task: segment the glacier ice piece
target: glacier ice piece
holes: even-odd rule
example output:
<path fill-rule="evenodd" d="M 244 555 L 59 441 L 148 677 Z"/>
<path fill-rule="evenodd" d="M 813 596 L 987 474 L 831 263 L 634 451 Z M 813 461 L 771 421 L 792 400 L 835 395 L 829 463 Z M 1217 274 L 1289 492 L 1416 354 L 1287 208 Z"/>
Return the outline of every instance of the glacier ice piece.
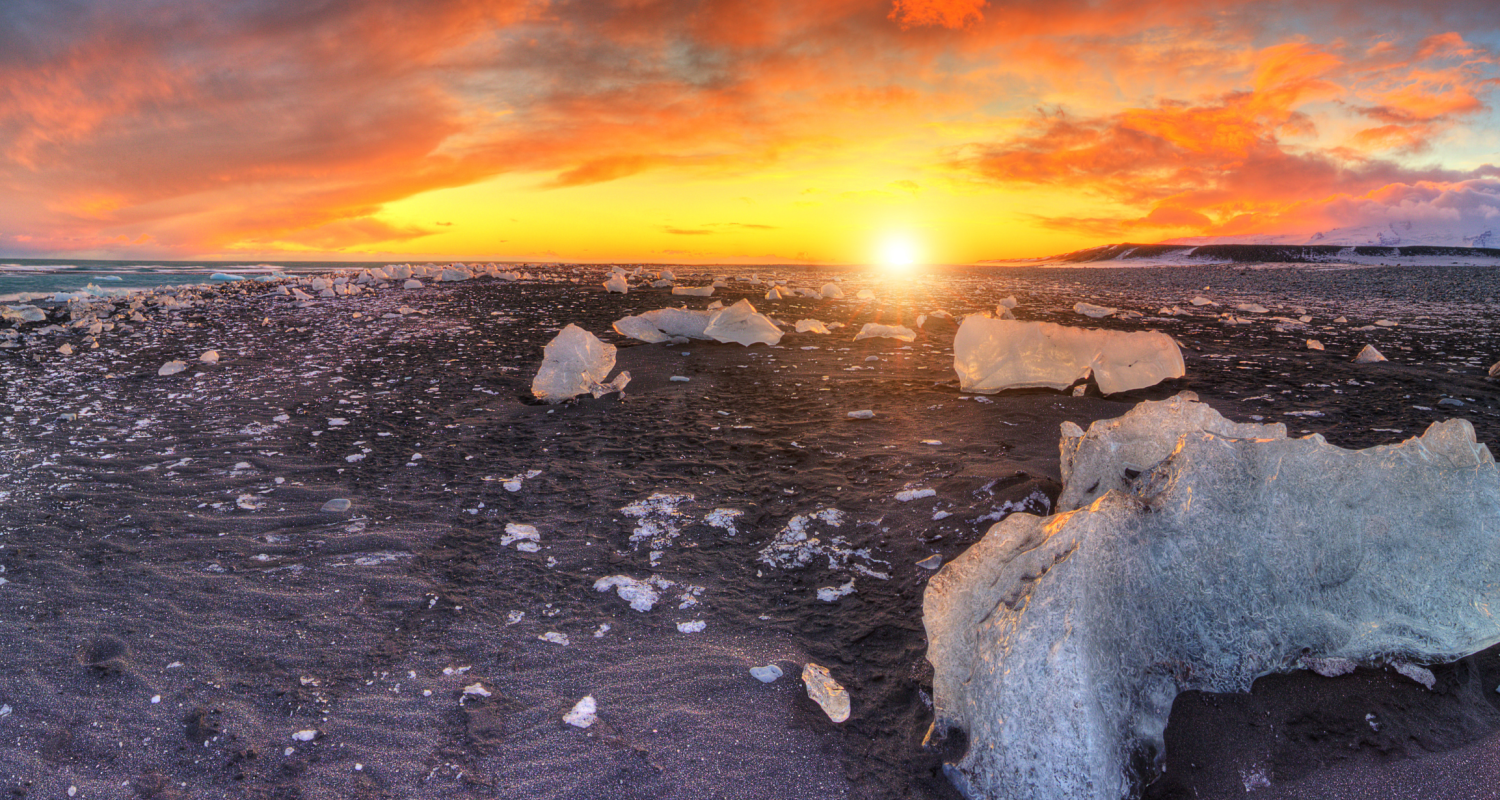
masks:
<path fill-rule="evenodd" d="M 1100 306 L 1084 302 L 1079 302 L 1074 305 L 1073 309 L 1076 313 L 1093 318 L 1101 318 L 1106 317 L 1117 312 L 1118 308 Z"/>
<path fill-rule="evenodd" d="M 637 315 L 622 318 L 613 323 L 612 327 L 619 335 L 650 343 L 658 343 L 668 341 L 671 337 L 660 330 L 645 317 Z"/>
<path fill-rule="evenodd" d="M 795 330 L 799 333 L 829 334 L 831 332 L 824 322 L 816 319 L 804 319 L 796 321 Z"/>
<path fill-rule="evenodd" d="M 912 329 L 897 325 L 886 325 L 874 323 L 865 323 L 859 333 L 854 337 L 856 341 L 871 338 L 893 338 L 907 342 L 915 341 L 916 335 Z"/>
<path fill-rule="evenodd" d="M 661 598 L 656 586 L 649 581 L 638 580 L 625 575 L 614 575 L 598 579 L 593 585 L 596 591 L 606 592 L 612 589 L 635 610 L 643 613 L 650 611 Z"/>
<path fill-rule="evenodd" d="M 836 283 L 827 283 L 820 289 L 820 293 L 824 299 L 844 299 L 844 294 L 841 288 Z"/>
<path fill-rule="evenodd" d="M 1256 303 L 1242 303 L 1235 306 L 1236 310 L 1247 313 L 1264 314 L 1270 311 L 1265 307 Z"/>
<path fill-rule="evenodd" d="M 581 728 L 588 728 L 597 721 L 597 704 L 595 698 L 591 695 L 587 695 L 576 703 L 573 707 L 563 718 L 564 723 Z"/>
<path fill-rule="evenodd" d="M 712 338 L 704 332 L 714 312 L 706 310 L 699 311 L 682 308 L 669 308 L 647 311 L 639 316 L 670 337 L 675 336 L 706 340 Z"/>
<path fill-rule="evenodd" d="M 573 324 L 569 324 L 560 333 L 544 346 L 544 359 L 532 384 L 532 392 L 536 397 L 549 403 L 558 403 L 582 394 L 600 395 L 595 391 L 602 386 L 611 386 L 604 381 L 615 363 L 616 350 L 614 346 L 603 342 L 591 333 Z"/>
<path fill-rule="evenodd" d="M 1190 304 L 1196 307 L 1213 306 L 1217 306 L 1217 303 L 1200 295 L 1191 299 Z"/>
<path fill-rule="evenodd" d="M 765 295 L 765 299 L 769 301 L 779 301 L 788 296 L 788 292 L 781 287 L 777 286 L 773 286 Z"/>
<path fill-rule="evenodd" d="M 199 360 L 200 362 L 208 364 L 216 364 L 220 361 L 220 356 L 218 352 L 214 350 L 209 350 L 200 355 Z"/>
<path fill-rule="evenodd" d="M 1321 351 L 1325 350 L 1324 346 L 1319 340 L 1311 339 L 1306 339 L 1306 348 L 1309 350 Z"/>
<path fill-rule="evenodd" d="M 673 295 L 684 296 L 696 296 L 705 297 L 712 296 L 715 290 L 713 285 L 702 287 L 690 287 L 674 286 L 671 292 Z"/>
<path fill-rule="evenodd" d="M 1016 298 L 1012 295 L 998 301 L 998 306 L 1010 309 L 1016 308 L 1018 304 Z"/>
<path fill-rule="evenodd" d="M 1250 439 L 1285 439 L 1288 428 L 1282 423 L 1236 423 L 1224 417 L 1211 407 L 1198 401 L 1194 392 L 1182 392 L 1166 400 L 1141 402 L 1121 417 L 1094 421 L 1086 432 L 1070 421 L 1061 424 L 1060 471 L 1064 487 L 1057 501 L 1056 510 L 1062 512 L 1084 507 L 1111 490 L 1127 491 L 1133 480 L 1149 466 L 1157 464 L 1170 455 L 1182 435 L 1194 432 L 1207 432 L 1227 438 Z"/>
<path fill-rule="evenodd" d="M 168 376 L 177 374 L 187 369 L 186 363 L 181 360 L 172 360 L 163 364 L 158 370 L 158 376 Z"/>
<path fill-rule="evenodd" d="M 628 283 L 625 277 L 620 274 L 613 274 L 603 283 L 603 287 L 610 293 L 617 293 L 628 294 Z"/>
<path fill-rule="evenodd" d="M 720 342 L 741 344 L 746 346 L 757 343 L 772 345 L 779 343 L 783 332 L 767 317 L 757 312 L 753 305 L 745 298 L 725 309 L 719 310 L 713 314 L 703 332 L 706 336 Z"/>
<path fill-rule="evenodd" d="M 1354 363 L 1374 363 L 1388 361 L 1373 345 L 1366 344 L 1353 360 Z"/>
<path fill-rule="evenodd" d="M 785 673 L 775 664 L 769 664 L 764 666 L 750 668 L 749 673 L 759 681 L 763 683 L 772 683 L 781 677 Z"/>
<path fill-rule="evenodd" d="M 1181 350 L 1170 336 L 1156 331 L 1125 332 L 1071 327 L 1048 323 L 997 319 L 982 315 L 970 315 L 960 325 L 954 341 L 954 367 L 963 390 L 987 395 L 1008 389 L 1044 387 L 1063 390 L 1092 372 L 1101 392 L 1107 394 L 1146 387 L 1186 374 Z"/>
<path fill-rule="evenodd" d="M 875 297 L 873 290 L 867 289 L 860 289 L 856 295 L 856 299 L 861 300 L 873 300 Z"/>
<path fill-rule="evenodd" d="M 1489 611 L 1500 599 L 1500 471 L 1464 419 L 1435 423 L 1420 437 L 1355 452 L 1327 444 L 1321 436 L 1236 438 L 1209 430 L 1179 430 L 1167 455 L 1155 464 L 1130 436 L 1183 420 L 1216 418 L 1184 401 L 1174 410 L 1150 404 L 1129 424 L 1095 423 L 1084 443 L 1117 456 L 1111 469 L 1102 457 L 1094 470 L 1077 457 L 1065 481 L 1088 483 L 1096 474 L 1142 470 L 1134 480 L 1080 508 L 1044 518 L 1015 512 L 991 528 L 983 539 L 932 577 L 924 596 L 924 617 L 934 674 L 935 736 L 960 727 L 969 735 L 967 752 L 947 773 L 967 798 L 1119 799 L 1139 788 L 1163 762 L 1163 734 L 1173 700 L 1180 691 L 1245 692 L 1256 678 L 1342 658 L 1364 666 L 1452 661 L 1500 642 L 1500 620 Z"/>
<path fill-rule="evenodd" d="M 850 717 L 850 699 L 846 689 L 833 679 L 829 671 L 816 663 L 808 662 L 803 669 L 801 677 L 809 697 L 821 707 L 829 718 L 836 723 L 842 723 Z"/>

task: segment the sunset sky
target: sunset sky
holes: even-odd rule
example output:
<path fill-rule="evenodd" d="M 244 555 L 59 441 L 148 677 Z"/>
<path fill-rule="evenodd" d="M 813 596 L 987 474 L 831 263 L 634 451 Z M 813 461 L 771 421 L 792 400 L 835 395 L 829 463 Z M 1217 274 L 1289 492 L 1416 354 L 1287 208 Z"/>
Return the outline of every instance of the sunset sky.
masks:
<path fill-rule="evenodd" d="M 1045 255 L 1108 242 L 1274 231 L 1307 231 L 1408 219 L 1456 219 L 1500 227 L 1500 16 L 1492 2 L 1089 0 L 493 0 L 8 0 L 0 5 L 0 256 L 6 257 L 719 262 L 865 262 L 896 245 L 931 263 Z"/>

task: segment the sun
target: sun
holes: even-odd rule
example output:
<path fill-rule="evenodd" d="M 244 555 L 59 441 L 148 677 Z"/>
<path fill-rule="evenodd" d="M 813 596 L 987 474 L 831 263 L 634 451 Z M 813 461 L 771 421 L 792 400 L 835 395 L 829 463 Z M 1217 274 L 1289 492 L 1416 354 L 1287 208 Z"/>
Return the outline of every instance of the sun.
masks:
<path fill-rule="evenodd" d="M 876 262 L 890 273 L 903 273 L 911 271 L 917 264 L 919 259 L 919 252 L 916 242 L 905 234 L 891 234 L 883 238 L 878 246 Z"/>

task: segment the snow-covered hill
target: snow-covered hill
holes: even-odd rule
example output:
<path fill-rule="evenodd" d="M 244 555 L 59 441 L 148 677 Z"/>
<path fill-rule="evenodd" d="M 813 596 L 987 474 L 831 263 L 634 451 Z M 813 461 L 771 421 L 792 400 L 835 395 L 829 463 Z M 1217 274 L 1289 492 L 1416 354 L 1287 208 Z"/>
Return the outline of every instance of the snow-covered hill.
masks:
<path fill-rule="evenodd" d="M 1307 245 L 1378 246 L 1398 247 L 1417 246 L 1490 248 L 1500 246 L 1500 219 L 1492 225 L 1465 223 L 1444 223 L 1428 221 L 1406 221 L 1377 225 L 1339 228 L 1311 233 L 1189 237 L 1167 240 L 1161 244 L 1192 245 L 1239 244 L 1302 246 Z"/>

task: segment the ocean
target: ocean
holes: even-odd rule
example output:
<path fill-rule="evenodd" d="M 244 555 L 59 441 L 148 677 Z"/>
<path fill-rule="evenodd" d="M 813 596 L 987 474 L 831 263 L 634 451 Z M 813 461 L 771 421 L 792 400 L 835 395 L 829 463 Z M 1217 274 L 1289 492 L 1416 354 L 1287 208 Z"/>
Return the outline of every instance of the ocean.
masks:
<path fill-rule="evenodd" d="M 288 261 L 256 263 L 198 261 L 139 261 L 117 260 L 0 259 L 0 302 L 19 302 L 45 298 L 60 292 L 92 291 L 101 294 L 118 294 L 129 290 L 189 284 L 213 283 L 211 276 L 216 273 L 252 277 L 278 274 L 304 274 L 379 266 L 389 262 Z"/>

